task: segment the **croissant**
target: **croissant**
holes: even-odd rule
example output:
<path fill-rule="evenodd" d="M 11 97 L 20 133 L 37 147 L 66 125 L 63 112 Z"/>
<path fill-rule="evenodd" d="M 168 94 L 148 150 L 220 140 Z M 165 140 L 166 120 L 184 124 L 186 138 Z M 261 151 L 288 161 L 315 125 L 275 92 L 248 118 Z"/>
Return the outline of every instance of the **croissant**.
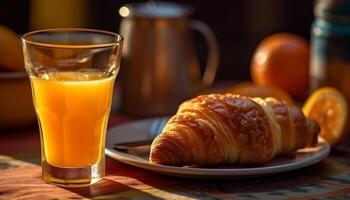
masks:
<path fill-rule="evenodd" d="M 305 117 L 299 108 L 287 105 L 282 101 L 271 98 L 262 99 L 245 97 L 231 94 L 212 94 L 208 95 L 202 95 L 192 99 L 188 100 L 181 104 L 176 114 L 168 121 L 163 130 L 152 142 L 150 156 L 150 162 L 163 165 L 184 166 L 206 166 L 232 164 L 259 164 L 267 162 L 279 155 L 288 153 L 317 143 L 317 137 L 320 130 L 319 126 L 313 121 Z"/>

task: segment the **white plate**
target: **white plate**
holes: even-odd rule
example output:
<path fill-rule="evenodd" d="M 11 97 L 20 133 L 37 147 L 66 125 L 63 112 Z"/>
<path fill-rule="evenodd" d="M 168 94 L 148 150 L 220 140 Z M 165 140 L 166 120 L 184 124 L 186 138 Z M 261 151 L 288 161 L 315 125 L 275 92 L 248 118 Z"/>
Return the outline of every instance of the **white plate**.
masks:
<path fill-rule="evenodd" d="M 151 119 L 141 120 L 128 123 L 112 128 L 107 134 L 106 147 L 106 154 L 111 157 L 121 162 L 162 174 L 174 176 L 197 178 L 245 178 L 255 176 L 260 176 L 284 172 L 301 168 L 312 165 L 327 157 L 330 151 L 330 145 L 321 138 L 319 138 L 319 143 L 314 147 L 301 149 L 294 153 L 282 157 L 276 158 L 264 165 L 256 167 L 231 166 L 214 168 L 201 168 L 179 167 L 161 165 L 153 164 L 148 161 L 149 151 L 149 146 L 139 147 L 127 152 L 120 151 L 113 149 L 113 144 L 117 143 L 130 142 L 153 138 L 154 136 L 150 133 L 150 129 L 153 130 L 156 125 L 155 121 L 162 119 L 160 118 L 153 118 Z"/>

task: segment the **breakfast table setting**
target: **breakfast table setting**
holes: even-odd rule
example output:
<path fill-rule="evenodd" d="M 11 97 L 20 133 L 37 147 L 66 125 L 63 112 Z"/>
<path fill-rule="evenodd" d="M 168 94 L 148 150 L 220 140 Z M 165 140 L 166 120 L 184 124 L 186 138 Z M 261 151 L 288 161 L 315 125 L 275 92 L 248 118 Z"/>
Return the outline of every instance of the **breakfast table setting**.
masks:
<path fill-rule="evenodd" d="M 22 130 L 2 132 L 0 138 L 0 199 L 101 199 L 226 199 L 348 199 L 350 191 L 350 164 L 349 160 L 350 150 L 346 144 L 330 154 L 327 158 L 316 164 L 301 169 L 284 172 L 246 177 L 206 178 L 196 177 L 182 177 L 165 174 L 161 174 L 129 165 L 107 156 L 106 163 L 106 176 L 100 181 L 89 187 L 77 188 L 68 188 L 47 184 L 41 179 L 40 154 L 40 145 L 39 130 L 35 127 Z M 110 119 L 110 127 L 126 124 L 136 121 L 133 118 L 121 115 L 112 115 Z"/>
<path fill-rule="evenodd" d="M 189 5 L 163 1 L 126 4 L 119 8 L 120 26 L 118 32 L 87 28 L 67 28 L 63 27 L 38 29 L 19 35 L 6 26 L 0 25 L 0 199 L 244 199 L 280 199 L 293 200 L 316 199 L 350 199 L 350 93 L 348 88 L 350 73 L 348 54 L 350 47 L 350 19 L 350 5 L 349 1 L 321 0 L 315 2 L 314 12 L 315 20 L 311 27 L 310 41 L 292 32 L 279 32 L 268 35 L 258 43 L 250 59 L 249 80 L 217 80 L 217 74 L 220 70 L 220 44 L 214 31 L 206 22 L 192 18 L 195 9 Z M 205 44 L 205 62 L 200 61 L 194 32 Z"/>

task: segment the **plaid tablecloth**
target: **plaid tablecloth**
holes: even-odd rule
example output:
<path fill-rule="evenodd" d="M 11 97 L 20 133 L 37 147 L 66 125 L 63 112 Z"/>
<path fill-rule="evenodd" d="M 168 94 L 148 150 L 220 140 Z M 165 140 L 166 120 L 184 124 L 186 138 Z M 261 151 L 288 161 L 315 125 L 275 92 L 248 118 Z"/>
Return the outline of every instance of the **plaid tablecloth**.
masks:
<path fill-rule="evenodd" d="M 156 174 L 137 168 L 126 165 L 107 157 L 106 164 L 106 171 L 107 175 L 103 180 L 92 186 L 83 188 L 63 188 L 43 183 L 41 178 L 40 155 L 40 143 L 38 130 L 34 129 L 2 132 L 0 134 L 0 199 L 78 199 L 82 198 L 103 199 L 114 199 L 118 198 L 125 199 L 242 199 L 246 200 L 259 199 L 350 199 L 350 143 L 342 146 L 337 151 L 333 151 L 328 158 L 315 165 L 298 170 L 269 176 L 237 180 L 209 180 L 203 179 L 199 180 L 191 179 L 170 177 Z M 118 116 L 112 116 L 110 125 L 114 125 L 129 121 L 130 119 Z"/>

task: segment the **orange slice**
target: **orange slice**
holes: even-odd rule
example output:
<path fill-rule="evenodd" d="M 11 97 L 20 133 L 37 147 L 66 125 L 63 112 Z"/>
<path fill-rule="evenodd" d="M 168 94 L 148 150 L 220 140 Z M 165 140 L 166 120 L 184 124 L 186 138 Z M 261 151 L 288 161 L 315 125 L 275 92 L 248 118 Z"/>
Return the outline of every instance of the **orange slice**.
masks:
<path fill-rule="evenodd" d="M 347 104 L 346 99 L 341 92 L 334 88 L 329 87 L 325 87 L 315 91 L 307 100 L 302 109 L 306 117 L 308 117 L 316 121 L 319 125 L 321 129 L 320 135 L 333 147 L 342 142 L 345 138 L 347 133 L 345 129 L 347 118 L 348 107 Z"/>
<path fill-rule="evenodd" d="M 265 86 L 257 85 L 251 82 L 244 82 L 236 85 L 229 89 L 227 92 L 244 96 L 251 97 L 258 97 L 262 98 L 273 97 L 279 100 L 284 100 L 287 104 L 292 105 L 293 101 L 291 97 L 284 91 L 283 90 L 276 87 L 270 86 Z"/>

